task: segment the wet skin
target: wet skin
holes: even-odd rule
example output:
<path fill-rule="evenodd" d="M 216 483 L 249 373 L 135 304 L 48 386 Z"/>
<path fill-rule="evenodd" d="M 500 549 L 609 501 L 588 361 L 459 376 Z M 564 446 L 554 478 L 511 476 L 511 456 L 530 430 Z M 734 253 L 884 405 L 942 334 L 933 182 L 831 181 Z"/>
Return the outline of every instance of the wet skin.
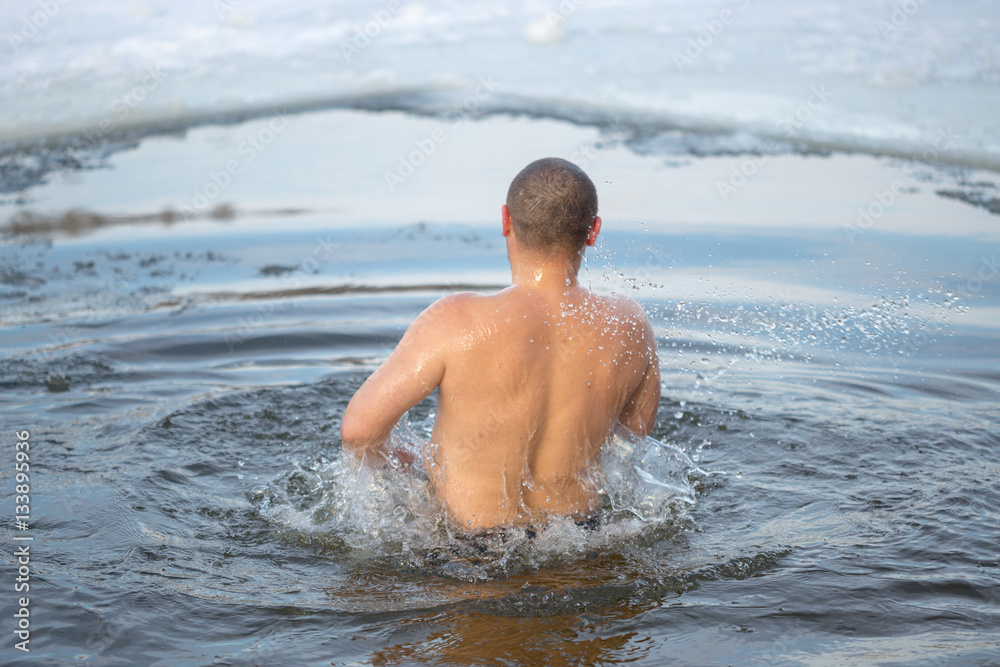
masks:
<path fill-rule="evenodd" d="M 389 434 L 403 413 L 438 388 L 438 410 L 431 439 L 435 446 L 430 473 L 435 492 L 456 525 L 468 530 L 543 521 L 548 514 L 584 515 L 597 509 L 597 489 L 591 474 L 596 468 L 602 445 L 616 426 L 644 435 L 653 429 L 660 395 L 659 370 L 654 336 L 648 320 L 636 301 L 624 296 L 596 294 L 579 286 L 576 278 L 583 252 L 544 255 L 521 248 L 512 230 L 508 210 L 503 208 L 503 227 L 513 279 L 512 286 L 496 294 L 456 293 L 438 300 L 417 317 L 391 355 L 356 392 L 343 416 L 341 433 L 345 449 L 376 466 L 386 460 Z M 586 245 L 593 245 L 600 230 L 600 217 L 595 219 Z"/>

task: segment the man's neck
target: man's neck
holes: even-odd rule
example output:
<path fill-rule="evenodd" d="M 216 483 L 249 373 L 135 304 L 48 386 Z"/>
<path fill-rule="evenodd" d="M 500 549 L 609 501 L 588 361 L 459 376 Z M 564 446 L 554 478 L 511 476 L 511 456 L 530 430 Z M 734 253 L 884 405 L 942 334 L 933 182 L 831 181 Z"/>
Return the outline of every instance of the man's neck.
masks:
<path fill-rule="evenodd" d="M 570 288 L 578 286 L 577 276 L 582 257 L 578 255 L 574 258 L 559 257 L 555 258 L 537 255 L 527 255 L 511 261 L 512 282 L 515 286 L 528 288 L 546 292 L 554 292 L 561 293 Z"/>

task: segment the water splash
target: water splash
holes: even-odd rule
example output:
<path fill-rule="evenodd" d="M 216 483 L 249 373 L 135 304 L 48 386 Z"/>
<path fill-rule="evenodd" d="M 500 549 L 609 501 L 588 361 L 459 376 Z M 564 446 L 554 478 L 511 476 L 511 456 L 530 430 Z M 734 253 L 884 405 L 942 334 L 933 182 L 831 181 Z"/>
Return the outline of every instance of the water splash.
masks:
<path fill-rule="evenodd" d="M 702 472 L 681 448 L 650 438 L 612 436 L 604 448 L 599 469 L 591 473 L 603 496 L 599 516 L 596 521 L 579 522 L 567 517 L 553 519 L 544 525 L 492 531 L 471 536 L 453 527 L 433 495 L 425 470 L 426 430 L 434 415 L 413 425 L 404 421 L 394 433 L 418 462 L 411 468 L 396 464 L 380 471 L 361 466 L 341 455 L 299 463 L 250 495 L 258 513 L 272 524 L 284 539 L 308 543 L 340 559 L 395 569 L 412 570 L 467 581 L 489 580 L 598 553 L 615 553 L 633 545 L 658 540 L 684 529 L 696 500 L 695 483 Z"/>

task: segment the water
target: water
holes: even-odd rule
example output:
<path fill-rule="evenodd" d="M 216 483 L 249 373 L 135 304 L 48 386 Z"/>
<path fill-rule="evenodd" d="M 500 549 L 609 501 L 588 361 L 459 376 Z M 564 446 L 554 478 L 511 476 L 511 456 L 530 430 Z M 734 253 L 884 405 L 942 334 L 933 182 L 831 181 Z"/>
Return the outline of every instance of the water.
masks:
<path fill-rule="evenodd" d="M 67 3 L 0 68 L 0 215 L 4 233 L 0 254 L 0 423 L 12 462 L 15 430 L 31 432 L 31 513 L 26 532 L 5 521 L 2 578 L 14 587 L 16 537 L 31 536 L 31 654 L 14 649 L 14 593 L 0 599 L 5 664 L 170 664 L 983 664 L 1000 663 L 1000 270 L 997 266 L 996 11 L 990 3 L 921 4 L 896 31 L 878 32 L 892 4 L 583 3 L 550 22 L 545 4 L 410 3 L 349 62 L 342 46 L 382 5 L 242 2 L 220 20 L 210 5 Z M 532 538 L 518 531 L 479 548 L 442 521 L 421 473 L 359 471 L 343 461 L 337 427 L 349 398 L 422 308 L 453 289 L 497 290 L 509 281 L 498 210 L 510 179 L 529 160 L 549 153 L 576 157 L 598 184 L 605 229 L 580 274 L 583 285 L 637 296 L 653 322 L 661 356 L 663 397 L 652 439 L 610 442 L 602 464 L 603 523 L 595 530 L 557 521 Z M 736 18 L 681 71 L 672 56 L 726 7 Z M 414 409 L 396 433 L 421 452 L 435 408 L 433 397 Z M 123 118 L 113 104 L 159 64 L 167 75 Z M 386 178 L 436 131 L 447 137 L 399 183 Z M 504 85 L 472 105 L 462 101 L 490 75 Z M 0 26 L 19 35 L 23 9 L 4 6 Z M 821 108 L 809 109 L 810 88 L 823 84 L 835 93 Z M 790 129 L 779 122 L 806 104 L 812 115 Z"/>
<path fill-rule="evenodd" d="M 458 116 L 511 113 L 554 118 L 618 129 L 640 151 L 673 155 L 845 150 L 924 158 L 960 165 L 1000 168 L 996 107 L 1000 101 L 1000 49 L 995 39 L 1000 13 L 990 0 L 951 2 L 856 0 L 805 6 L 789 1 L 714 0 L 710 2 L 652 1 L 456 3 L 445 0 L 397 3 L 256 0 L 225 0 L 212 4 L 103 0 L 19 6 L 8 2 L 0 11 L 4 40 L 0 73 L 0 144 L 36 147 L 25 156 L 0 152 L 6 182 L 23 188 L 66 166 L 97 164 L 108 152 L 126 149 L 140 135 L 178 130 L 216 120 L 269 115 L 274 109 L 363 108 Z"/>

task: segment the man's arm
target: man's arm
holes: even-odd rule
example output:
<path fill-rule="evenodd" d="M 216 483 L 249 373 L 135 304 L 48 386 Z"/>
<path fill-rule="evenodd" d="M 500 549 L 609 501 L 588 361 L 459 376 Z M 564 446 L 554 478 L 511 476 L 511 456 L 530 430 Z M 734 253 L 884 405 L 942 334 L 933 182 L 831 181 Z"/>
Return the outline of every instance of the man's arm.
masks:
<path fill-rule="evenodd" d="M 633 433 L 645 436 L 651 433 L 655 425 L 661 394 L 661 387 L 657 345 L 651 324 L 644 314 L 640 314 L 642 325 L 642 342 L 646 347 L 649 357 L 649 362 L 638 385 L 626 401 L 617 422 Z"/>
<path fill-rule="evenodd" d="M 385 448 L 392 430 L 404 413 L 429 395 L 441 382 L 445 369 L 445 337 L 449 331 L 447 314 L 451 309 L 453 300 L 459 295 L 451 295 L 432 304 L 413 322 L 388 358 L 365 382 L 352 398 L 344 413 L 341 423 L 341 438 L 343 447 L 368 464 L 382 464 L 387 459 Z"/>

